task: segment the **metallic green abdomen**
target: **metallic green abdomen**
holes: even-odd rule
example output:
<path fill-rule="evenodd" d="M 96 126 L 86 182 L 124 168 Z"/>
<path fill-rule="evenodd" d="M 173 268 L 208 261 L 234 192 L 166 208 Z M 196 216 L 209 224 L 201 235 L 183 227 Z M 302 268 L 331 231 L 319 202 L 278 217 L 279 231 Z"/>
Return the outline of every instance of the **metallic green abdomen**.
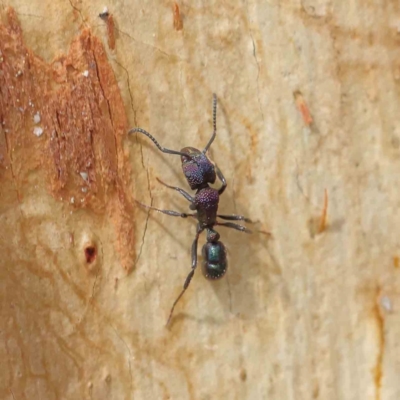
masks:
<path fill-rule="evenodd" d="M 203 246 L 202 253 L 203 257 L 202 270 L 204 276 L 208 279 L 212 279 L 212 280 L 221 278 L 226 272 L 228 266 L 227 262 L 226 251 L 225 246 L 221 242 L 217 241 L 218 242 L 211 242 L 207 243 Z"/>

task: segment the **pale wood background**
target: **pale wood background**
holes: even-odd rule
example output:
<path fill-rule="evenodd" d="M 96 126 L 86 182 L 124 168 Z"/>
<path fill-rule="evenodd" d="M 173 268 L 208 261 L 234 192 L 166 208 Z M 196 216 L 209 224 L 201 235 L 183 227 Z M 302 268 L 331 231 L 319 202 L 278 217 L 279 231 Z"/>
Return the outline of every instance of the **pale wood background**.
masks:
<path fill-rule="evenodd" d="M 173 1 L 0 0 L 2 19 L 9 5 L 14 8 L 20 21 L 26 46 L 46 62 L 67 51 L 83 26 L 103 40 L 122 95 L 129 126 L 138 125 L 152 132 L 163 145 L 177 150 L 185 146 L 203 147 L 211 134 L 211 92 L 219 95 L 218 135 L 210 153 L 225 174 L 229 185 L 220 205 L 224 213 L 242 213 L 258 221 L 256 228 L 271 231 L 274 238 L 220 230 L 229 251 L 230 270 L 223 280 L 210 284 L 198 271 L 176 312 L 174 323 L 168 331 L 163 324 L 190 268 L 190 248 L 195 229 L 194 223 L 134 209 L 136 264 L 129 275 L 121 264 L 114 230 L 104 215 L 82 211 L 74 216 L 73 210 L 52 196 L 39 178 L 24 186 L 23 200 L 4 207 L 5 185 L 1 191 L 1 257 L 0 398 L 5 399 L 278 399 L 400 400 L 400 269 L 397 261 L 400 256 L 400 2 L 383 2 L 311 0 L 295 1 L 179 1 L 184 29 L 178 31 L 173 28 Z M 159 153 L 146 138 L 125 138 L 122 145 L 132 173 L 128 196 L 161 207 L 187 211 L 185 200 L 156 183 L 156 177 L 187 188 L 180 170 L 179 158 Z M 81 271 L 81 246 L 90 235 L 97 237 L 101 255 L 96 273 Z M 98 16 L 106 5 L 117 24 L 115 50 L 108 48 L 106 25 Z M 315 122 L 307 126 L 293 97 L 300 90 Z M 316 234 L 312 224 L 322 216 L 325 188 L 328 195 L 327 230 Z M 70 231 L 76 236 L 71 246 Z"/>

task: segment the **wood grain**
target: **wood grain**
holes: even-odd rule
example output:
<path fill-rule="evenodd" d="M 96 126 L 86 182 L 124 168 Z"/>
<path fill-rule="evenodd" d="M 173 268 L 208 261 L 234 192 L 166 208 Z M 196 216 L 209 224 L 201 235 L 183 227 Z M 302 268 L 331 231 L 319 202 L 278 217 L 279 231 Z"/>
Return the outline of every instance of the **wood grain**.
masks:
<path fill-rule="evenodd" d="M 106 4 L 96 1 L 4 0 L 0 2 L 0 352 L 4 365 L 0 372 L 0 399 L 258 399 L 391 400 L 400 398 L 399 368 L 400 302 L 399 236 L 400 216 L 400 125 L 398 121 L 400 102 L 400 6 L 397 2 L 315 1 L 178 2 L 182 29 L 174 29 L 174 1 L 140 2 L 112 1 L 106 5 L 112 18 L 112 31 L 107 21 L 98 17 Z M 186 146 L 202 148 L 212 133 L 212 92 L 218 94 L 218 135 L 209 152 L 228 180 L 228 189 L 221 199 L 221 212 L 243 214 L 256 221 L 255 230 L 270 231 L 272 237 L 219 230 L 228 250 L 229 270 L 223 281 L 207 282 L 198 271 L 178 307 L 171 328 L 164 328 L 168 313 L 190 269 L 190 248 L 195 232 L 195 223 L 139 209 L 134 199 L 156 207 L 187 211 L 186 200 L 159 184 L 156 178 L 188 190 L 177 157 L 160 153 L 146 137 L 126 136 L 129 127 L 139 126 L 151 132 L 163 146 L 179 150 Z"/>

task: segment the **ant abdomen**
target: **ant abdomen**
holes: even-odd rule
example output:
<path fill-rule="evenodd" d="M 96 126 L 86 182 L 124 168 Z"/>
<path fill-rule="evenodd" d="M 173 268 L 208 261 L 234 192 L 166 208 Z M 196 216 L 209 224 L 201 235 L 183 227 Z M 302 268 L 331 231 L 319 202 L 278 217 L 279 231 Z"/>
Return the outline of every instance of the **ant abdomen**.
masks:
<path fill-rule="evenodd" d="M 227 259 L 227 255 L 225 247 L 222 242 L 219 241 L 215 242 L 208 242 L 203 246 L 202 251 L 203 259 L 202 268 L 202 272 L 206 279 L 215 280 L 222 278 L 225 274 L 227 270 L 228 266 Z"/>

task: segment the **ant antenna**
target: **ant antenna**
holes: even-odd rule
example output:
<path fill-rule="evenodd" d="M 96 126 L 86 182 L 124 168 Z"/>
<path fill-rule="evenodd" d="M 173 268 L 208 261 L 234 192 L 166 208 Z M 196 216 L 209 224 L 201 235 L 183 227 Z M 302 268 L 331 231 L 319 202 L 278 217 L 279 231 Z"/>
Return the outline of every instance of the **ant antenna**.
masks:
<path fill-rule="evenodd" d="M 192 158 L 192 156 L 187 153 L 180 152 L 178 151 L 172 150 L 162 147 L 154 137 L 149 133 L 143 129 L 141 128 L 134 128 L 130 130 L 129 129 L 128 134 L 138 132 L 143 134 L 153 141 L 153 142 L 159 150 L 165 153 L 178 155 L 187 157 Z"/>
<path fill-rule="evenodd" d="M 204 149 L 203 151 L 204 155 L 208 150 L 214 140 L 216 136 L 216 121 L 217 103 L 217 98 L 215 93 L 213 93 L 213 132 L 212 136 L 207 144 Z"/>

